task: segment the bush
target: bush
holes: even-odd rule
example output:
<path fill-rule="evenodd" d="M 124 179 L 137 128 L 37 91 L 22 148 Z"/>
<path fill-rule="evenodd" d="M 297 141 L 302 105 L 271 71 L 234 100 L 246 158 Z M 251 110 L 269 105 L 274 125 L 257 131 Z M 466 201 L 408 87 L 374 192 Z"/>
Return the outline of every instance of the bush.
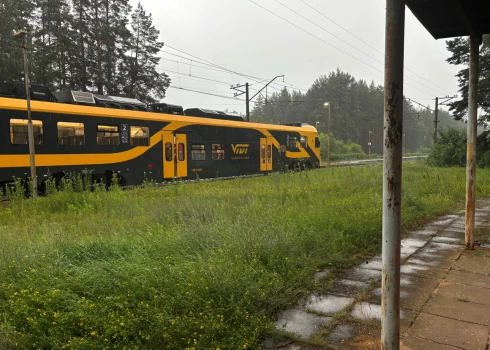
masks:
<path fill-rule="evenodd" d="M 345 143 L 341 140 L 336 139 L 334 136 L 331 136 L 330 150 L 331 160 L 333 154 L 339 155 L 344 154 L 356 154 L 363 155 L 365 154 L 362 148 L 359 144 L 353 143 L 351 140 Z M 328 134 L 320 133 L 319 138 L 321 142 L 321 154 L 324 159 L 326 159 L 328 154 Z"/>
<path fill-rule="evenodd" d="M 427 161 L 429 165 L 441 167 L 463 167 L 466 163 L 466 134 L 465 130 L 453 129 L 452 128 L 440 134 L 439 138 L 436 144 L 433 145 L 430 151 Z"/>

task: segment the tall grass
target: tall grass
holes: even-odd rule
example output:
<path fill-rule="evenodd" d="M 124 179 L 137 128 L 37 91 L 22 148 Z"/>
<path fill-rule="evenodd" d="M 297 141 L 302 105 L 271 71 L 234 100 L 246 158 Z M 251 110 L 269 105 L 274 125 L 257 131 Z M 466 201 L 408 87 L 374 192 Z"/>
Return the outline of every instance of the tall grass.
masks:
<path fill-rule="evenodd" d="M 277 311 L 292 305 L 315 288 L 312 276 L 318 268 L 342 269 L 358 262 L 361 258 L 378 253 L 381 245 L 381 201 L 382 167 L 336 168 L 231 181 L 141 189 L 129 191 L 61 192 L 36 200 L 13 200 L 0 211 L 0 346 L 24 349 L 219 349 L 259 348 L 261 339 L 270 332 L 273 318 Z M 436 169 L 417 164 L 404 166 L 403 213 L 403 228 L 408 229 L 438 215 L 460 208 L 464 197 L 464 169 Z M 478 171 L 478 194 L 487 197 L 490 192 L 490 171 Z"/>

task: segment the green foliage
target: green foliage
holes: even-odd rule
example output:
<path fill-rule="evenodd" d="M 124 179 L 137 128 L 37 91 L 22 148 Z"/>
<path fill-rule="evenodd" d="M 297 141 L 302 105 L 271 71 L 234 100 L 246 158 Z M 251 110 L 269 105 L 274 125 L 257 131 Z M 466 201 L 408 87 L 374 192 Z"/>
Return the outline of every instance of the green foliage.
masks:
<path fill-rule="evenodd" d="M 317 288 L 312 276 L 320 268 L 343 269 L 379 252 L 381 245 L 382 166 L 355 168 L 337 168 L 229 181 L 137 189 L 130 191 L 61 191 L 35 201 L 25 200 L 14 201 L 3 207 L 0 216 L 0 348 L 39 349 L 110 349 L 117 348 L 136 349 L 260 349 L 260 341 L 271 332 L 276 311 L 296 304 L 298 300 Z M 464 199 L 464 169 L 436 169 L 417 164 L 404 165 L 403 212 L 403 229 L 407 230 L 431 218 L 456 209 Z M 478 196 L 490 196 L 490 172 L 484 169 L 479 175 Z"/>
<path fill-rule="evenodd" d="M 431 149 L 427 161 L 432 166 L 444 167 L 465 166 L 466 162 L 466 133 L 464 130 L 450 129 L 440 134 L 437 142 Z"/>
<path fill-rule="evenodd" d="M 451 52 L 452 56 L 446 60 L 450 63 L 457 66 L 462 65 L 467 66 L 457 73 L 459 87 L 459 91 L 462 98 L 449 104 L 450 110 L 456 119 L 460 120 L 464 120 L 467 114 L 468 100 L 469 74 L 469 42 L 467 37 L 460 37 L 455 39 L 446 41 L 447 49 Z M 480 124 L 486 124 L 490 119 L 490 35 L 483 35 L 483 41 L 479 51 L 479 65 L 478 98 L 477 102 L 479 110 L 483 112 L 478 115 Z"/>
<path fill-rule="evenodd" d="M 333 154 L 338 154 L 336 155 L 345 154 L 355 154 L 364 155 L 364 153 L 361 146 L 350 141 L 346 142 L 336 139 L 332 134 L 330 142 L 330 149 L 331 159 Z M 326 159 L 328 154 L 328 134 L 320 133 L 319 135 L 321 151 L 320 151 L 323 158 Z"/>

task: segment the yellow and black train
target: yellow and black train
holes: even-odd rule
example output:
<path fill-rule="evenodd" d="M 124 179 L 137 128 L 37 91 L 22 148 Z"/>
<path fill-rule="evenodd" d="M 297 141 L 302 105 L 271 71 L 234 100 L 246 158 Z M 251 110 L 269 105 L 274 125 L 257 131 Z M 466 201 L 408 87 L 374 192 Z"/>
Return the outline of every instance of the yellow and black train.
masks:
<path fill-rule="evenodd" d="M 94 179 L 109 182 L 116 173 L 121 185 L 137 185 L 146 180 L 161 182 L 176 179 L 188 179 L 236 176 L 286 170 L 294 168 L 314 168 L 320 166 L 320 144 L 315 127 L 305 124 L 274 125 L 245 122 L 239 115 L 201 109 L 188 109 L 184 111 L 182 107 L 163 104 L 146 105 L 134 99 L 72 91 L 52 94 L 49 90 L 40 86 L 32 86 L 31 101 L 38 188 L 43 188 L 43 182 L 49 178 L 59 179 L 68 173 L 89 172 Z M 0 83 L 0 183 L 3 187 L 12 182 L 14 177 L 26 179 L 30 176 L 25 90 L 21 84 Z"/>

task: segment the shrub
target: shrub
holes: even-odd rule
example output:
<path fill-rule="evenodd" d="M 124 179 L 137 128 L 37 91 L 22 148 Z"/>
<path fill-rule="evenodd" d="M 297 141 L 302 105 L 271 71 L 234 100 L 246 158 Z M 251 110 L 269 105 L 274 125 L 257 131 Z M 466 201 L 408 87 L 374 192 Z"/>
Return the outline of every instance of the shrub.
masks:
<path fill-rule="evenodd" d="M 441 167 L 463 167 L 466 163 L 466 133 L 464 130 L 454 129 L 450 128 L 445 132 L 441 133 L 436 144 L 433 145 L 430 151 L 427 161 L 429 165 Z"/>

